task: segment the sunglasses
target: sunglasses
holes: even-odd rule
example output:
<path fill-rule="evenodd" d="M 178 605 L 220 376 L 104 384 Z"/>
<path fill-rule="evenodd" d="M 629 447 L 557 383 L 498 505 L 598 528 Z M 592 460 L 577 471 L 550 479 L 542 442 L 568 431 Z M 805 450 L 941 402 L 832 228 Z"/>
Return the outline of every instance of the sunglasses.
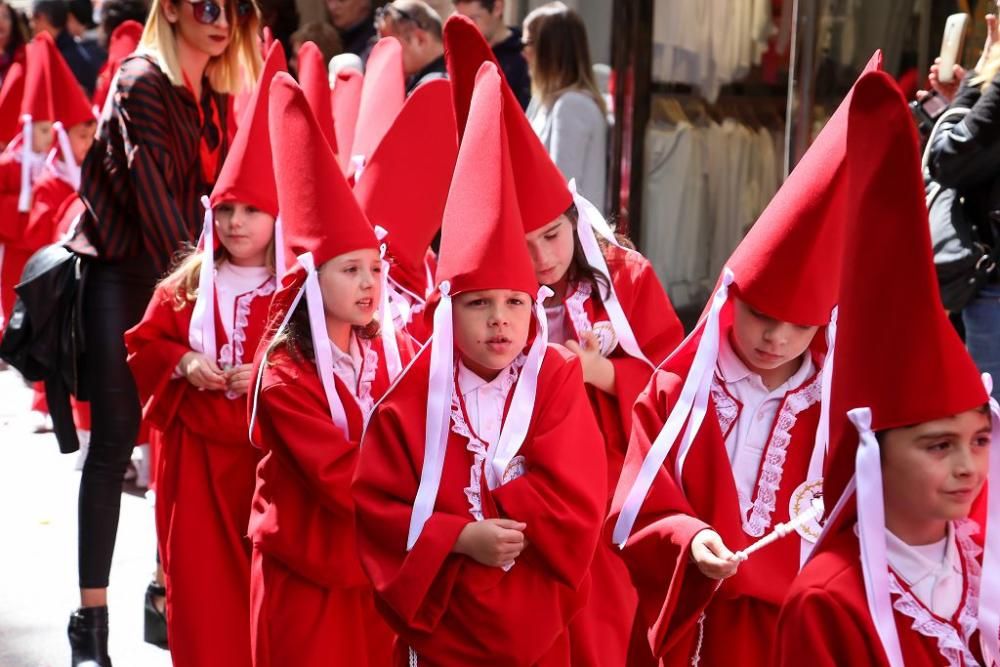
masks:
<path fill-rule="evenodd" d="M 412 23 L 423 30 L 427 28 L 412 15 L 404 10 L 397 7 L 391 4 L 387 4 L 377 8 L 374 15 L 376 25 L 379 25 L 389 18 L 395 21 L 402 21 Z"/>
<path fill-rule="evenodd" d="M 214 0 L 187 0 L 192 7 L 194 17 L 200 23 L 207 25 L 215 24 L 221 16 L 224 8 Z M 245 24 L 254 13 L 254 6 L 252 0 L 237 0 L 235 3 L 235 22 L 241 25 Z M 230 1 L 226 6 L 232 6 L 234 2 Z"/>

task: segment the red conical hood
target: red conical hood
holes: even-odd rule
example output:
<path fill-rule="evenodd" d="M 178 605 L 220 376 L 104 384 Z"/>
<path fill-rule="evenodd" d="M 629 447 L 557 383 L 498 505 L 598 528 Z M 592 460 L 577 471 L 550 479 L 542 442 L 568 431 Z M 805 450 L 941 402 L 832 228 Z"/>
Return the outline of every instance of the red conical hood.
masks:
<path fill-rule="evenodd" d="M 349 173 L 350 159 L 358 118 L 363 82 L 363 75 L 358 71 L 352 68 L 346 68 L 337 73 L 336 82 L 331 92 L 332 114 L 333 112 L 335 141 L 338 148 L 338 159 L 345 173 Z"/>
<path fill-rule="evenodd" d="M 859 432 L 847 419 L 847 410 L 871 407 L 873 432 L 944 418 L 985 404 L 988 398 L 979 373 L 943 309 L 934 267 L 924 195 L 919 144 L 905 100 L 891 77 L 878 71 L 863 77 L 855 87 L 847 133 L 848 226 L 845 253 L 851 263 L 841 282 L 836 350 L 831 395 L 831 453 L 823 490 L 829 507 L 839 497 L 854 472 Z"/>
<path fill-rule="evenodd" d="M 366 162 L 394 121 L 405 101 L 405 79 L 403 67 L 401 46 L 398 40 L 392 36 L 379 40 L 372 50 L 367 63 L 364 77 L 357 123 L 352 147 L 350 152 L 350 156 L 363 156 Z"/>
<path fill-rule="evenodd" d="M 460 138 L 464 133 L 477 73 L 484 62 L 492 62 L 500 68 L 492 49 L 474 22 L 467 17 L 456 13 L 446 20 L 443 30 L 443 37 L 446 65 L 453 88 L 455 114 Z"/>
<path fill-rule="evenodd" d="M 326 65 L 323 61 L 323 56 L 317 45 L 310 40 L 301 45 L 297 58 L 299 82 L 329 144 L 334 153 L 338 153 L 338 146 L 334 130 L 334 120 L 332 108 L 331 92 Z"/>
<path fill-rule="evenodd" d="M 444 212 L 439 264 L 436 275 L 438 285 L 447 280 L 451 283 L 451 294 L 472 290 L 509 289 L 526 292 L 534 299 L 538 285 L 524 238 L 504 117 L 506 101 L 498 68 L 493 63 L 485 63 L 477 76 L 465 135 L 459 150 L 455 171 Z"/>
<path fill-rule="evenodd" d="M 40 33 L 27 45 L 27 64 L 25 74 L 25 88 L 22 103 L 22 114 L 30 114 L 34 122 L 62 122 L 67 129 L 84 122 L 95 119 L 91 107 L 84 93 L 65 61 L 59 53 L 49 33 Z"/>
<path fill-rule="evenodd" d="M 18 131 L 22 100 L 25 86 L 24 69 L 21 63 L 14 62 L 9 69 L 0 88 L 0 145 L 8 143 L 13 140 Z"/>
<path fill-rule="evenodd" d="M 302 90 L 288 74 L 278 73 L 271 83 L 269 115 L 275 177 L 282 219 L 286 256 L 292 257 L 311 251 L 317 268 L 330 259 L 343 254 L 364 248 L 379 249 L 379 244 L 372 227 L 361 210 L 328 144 L 318 140 L 322 133 Z"/>
<path fill-rule="evenodd" d="M 458 145 L 451 99 L 450 84 L 445 80 L 435 80 L 418 87 L 406 102 L 395 121 L 373 153 L 354 191 L 370 222 L 383 227 L 389 232 L 386 239 L 389 251 L 396 263 L 393 272 L 406 279 L 405 285 L 425 285 L 424 256 L 434 236 L 440 228 L 458 153 Z M 414 168 L 413 156 L 419 156 L 419 168 Z M 423 295 L 423 288 L 416 293 Z"/>
<path fill-rule="evenodd" d="M 247 109 L 240 121 L 237 131 L 210 198 L 212 207 L 229 202 L 237 202 L 251 205 L 275 217 L 278 213 L 278 199 L 273 169 L 268 117 L 270 84 L 275 75 L 286 70 L 287 63 L 280 43 L 275 42 L 270 49 L 262 69 L 260 77 L 248 101 Z"/>
<path fill-rule="evenodd" d="M 848 191 L 844 169 L 847 127 L 847 111 L 854 93 L 852 89 L 725 265 L 733 270 L 738 295 L 756 309 L 775 319 L 802 325 L 818 326 L 826 324 L 836 303 L 843 259 L 841 251 L 845 226 L 845 209 Z M 865 73 L 881 69 L 881 53 L 877 52 L 865 68 Z"/>

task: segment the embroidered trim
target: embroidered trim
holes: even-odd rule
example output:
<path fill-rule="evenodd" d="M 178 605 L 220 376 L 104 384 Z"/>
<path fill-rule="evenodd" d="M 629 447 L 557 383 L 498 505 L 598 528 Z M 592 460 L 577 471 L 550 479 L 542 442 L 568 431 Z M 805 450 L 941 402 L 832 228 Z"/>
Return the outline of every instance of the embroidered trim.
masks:
<path fill-rule="evenodd" d="M 724 440 L 727 436 L 731 428 L 738 418 L 739 412 L 739 407 L 736 401 L 722 387 L 717 376 L 714 376 L 710 391 L 711 397 L 715 406 L 716 414 Z"/>
<path fill-rule="evenodd" d="M 372 386 L 376 376 L 379 362 L 379 355 L 370 341 L 359 339 L 363 361 L 363 366 L 358 384 L 357 398 L 365 424 L 373 410 L 375 401 L 372 392 Z"/>
<path fill-rule="evenodd" d="M 772 433 L 764 454 L 756 495 L 748 518 L 744 518 L 743 524 L 744 532 L 751 536 L 761 537 L 771 525 L 773 513 L 776 507 L 777 491 L 780 486 L 792 430 L 796 423 L 798 414 L 820 401 L 822 390 L 821 374 L 817 373 L 812 381 L 802 389 L 788 394 L 779 410 Z"/>
<path fill-rule="evenodd" d="M 456 386 L 452 396 L 451 413 L 452 432 L 467 439 L 466 449 L 473 454 L 473 462 L 470 469 L 470 485 L 463 490 L 470 505 L 470 514 L 478 521 L 483 520 L 481 491 L 483 468 L 488 452 L 489 443 L 479 439 L 468 425 L 462 408 L 459 388 Z M 526 360 L 526 355 L 520 354 L 506 370 L 501 383 L 501 389 L 505 400 L 517 380 L 521 368 Z"/>
<path fill-rule="evenodd" d="M 276 291 L 276 280 L 272 277 L 252 291 L 239 296 L 235 302 L 235 311 L 234 324 L 230 341 L 223 346 L 219 353 L 219 363 L 225 368 L 231 368 L 243 364 L 244 346 L 246 339 L 246 334 L 245 330 L 249 323 L 249 315 L 253 300 L 259 297 L 269 296 Z M 228 390 L 224 393 L 227 399 L 234 400 L 242 396 Z"/>
<path fill-rule="evenodd" d="M 947 660 L 948 667 L 966 667 L 979 664 L 969 648 L 971 638 L 977 629 L 977 616 L 981 570 L 979 559 L 983 549 L 972 540 L 971 536 L 979 532 L 979 527 L 974 521 L 966 519 L 954 523 L 955 536 L 964 565 L 967 582 L 966 598 L 958 620 L 960 628 L 937 617 L 915 598 L 912 592 L 905 588 L 895 573 L 890 569 L 889 583 L 890 593 L 898 596 L 893 602 L 893 608 L 913 620 L 911 628 L 921 635 L 936 640 L 940 654 Z"/>
<path fill-rule="evenodd" d="M 576 287 L 574 293 L 564 300 L 564 305 L 569 315 L 574 328 L 578 336 L 593 329 L 593 326 L 584 307 L 584 303 L 590 298 L 592 290 L 591 285 L 586 282 L 581 282 Z"/>

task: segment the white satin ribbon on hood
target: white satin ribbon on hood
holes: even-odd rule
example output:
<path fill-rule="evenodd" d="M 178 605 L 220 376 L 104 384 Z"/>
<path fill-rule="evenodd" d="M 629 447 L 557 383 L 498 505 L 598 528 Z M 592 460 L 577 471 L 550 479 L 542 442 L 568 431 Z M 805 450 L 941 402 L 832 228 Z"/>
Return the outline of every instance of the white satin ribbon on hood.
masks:
<path fill-rule="evenodd" d="M 55 122 L 53 126 L 57 137 L 62 158 L 61 163 L 60 176 L 70 184 L 74 190 L 79 190 L 81 178 L 81 167 L 76 162 L 74 154 L 66 130 L 61 122 Z"/>
<path fill-rule="evenodd" d="M 198 292 L 194 305 L 188 333 L 189 343 L 192 349 L 215 361 L 218 355 L 215 320 L 215 296 L 214 215 L 208 197 L 202 196 L 201 201 L 204 211 L 204 219 L 201 237 L 202 251 L 202 261 L 200 269 Z"/>
<path fill-rule="evenodd" d="M 981 648 L 987 665 L 1000 665 L 1000 449 L 1000 405 L 994 397 L 989 399 L 991 418 L 991 448 L 989 454 L 987 497 L 987 520 L 985 528 L 984 548 L 979 596 L 978 621 Z M 992 394 L 993 380 L 987 372 L 982 377 L 987 393 Z"/>

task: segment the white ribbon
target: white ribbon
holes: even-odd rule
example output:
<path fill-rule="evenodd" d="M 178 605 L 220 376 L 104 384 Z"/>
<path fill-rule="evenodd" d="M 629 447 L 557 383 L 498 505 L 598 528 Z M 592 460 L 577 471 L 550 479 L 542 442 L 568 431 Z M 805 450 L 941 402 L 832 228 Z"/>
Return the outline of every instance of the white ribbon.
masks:
<path fill-rule="evenodd" d="M 433 513 L 442 473 L 445 453 L 450 430 L 451 406 L 454 389 L 454 336 L 452 320 L 452 302 L 449 281 L 440 284 L 441 299 L 434 314 L 426 419 L 424 460 L 409 527 L 407 550 L 411 550 L 420 535 L 424 525 Z M 508 412 L 496 445 L 490 449 L 485 464 L 488 488 L 494 489 L 502 485 L 503 473 L 522 445 L 531 421 L 537 389 L 537 381 L 547 344 L 547 321 L 542 303 L 552 294 L 548 287 L 541 287 L 535 300 L 534 309 L 538 330 L 521 371 Z"/>
<path fill-rule="evenodd" d="M 569 188 L 580 217 L 577 227 L 577 234 L 588 263 L 591 268 L 608 278 L 608 293 L 602 300 L 619 343 L 624 351 L 632 357 L 643 361 L 651 367 L 654 366 L 643 353 L 626 316 L 617 298 L 612 277 L 597 239 L 595 232 L 600 233 L 603 238 L 613 245 L 619 245 L 610 227 L 598 209 L 577 191 L 575 179 L 569 181 Z"/>
<path fill-rule="evenodd" d="M 992 396 L 989 401 L 991 414 L 991 449 L 989 453 L 987 516 L 985 531 L 981 581 L 979 595 L 978 622 L 981 646 L 986 665 L 1000 665 L 1000 450 L 1000 405 Z M 992 393 L 993 380 L 988 373 L 983 373 L 983 382 L 987 393 Z"/>
<path fill-rule="evenodd" d="M 380 247 L 381 267 L 380 334 L 388 373 L 391 382 L 402 373 L 403 366 L 396 336 L 395 318 L 390 295 L 391 290 L 388 281 L 390 269 L 390 264 L 385 258 L 387 246 L 384 242 Z"/>
<path fill-rule="evenodd" d="M 274 250 L 275 254 L 274 258 L 276 282 L 279 287 L 286 272 L 284 245 L 283 223 L 279 212 L 275 222 L 274 231 Z"/>
<path fill-rule="evenodd" d="M 613 532 L 613 542 L 623 548 L 632 531 L 636 518 L 657 473 L 667 458 L 683 427 L 687 423 L 678 454 L 676 480 L 680 480 L 685 458 L 705 416 L 712 379 L 716 367 L 721 334 L 719 321 L 722 309 L 728 299 L 729 289 L 734 279 L 733 273 L 728 267 L 723 270 L 722 283 L 714 295 L 711 307 L 702 327 L 701 337 L 691 366 L 676 404 L 646 456 L 622 507 Z"/>
<path fill-rule="evenodd" d="M 20 188 L 18 202 L 18 212 L 25 213 L 30 212 L 32 183 L 32 175 L 34 164 L 38 159 L 33 150 L 33 129 L 32 116 L 25 113 L 22 117 L 22 144 Z"/>
<path fill-rule="evenodd" d="M 807 473 L 807 481 L 813 481 L 822 479 L 824 465 L 829 448 L 830 406 L 837 327 L 838 309 L 835 305 L 832 311 L 826 334 L 827 346 L 827 353 L 821 371 L 821 388 L 820 415 L 814 444 Z M 803 539 L 800 545 L 800 568 L 805 565 L 815 545 L 807 540 Z"/>
<path fill-rule="evenodd" d="M 905 667 L 894 617 L 889 588 L 882 471 L 879 444 L 871 428 L 872 413 L 869 407 L 850 410 L 847 415 L 859 433 L 859 444 L 856 454 L 856 490 L 859 537 L 866 596 L 870 614 L 891 667 Z"/>
<path fill-rule="evenodd" d="M 353 178 L 354 176 L 354 184 L 357 185 L 366 166 L 366 156 L 361 154 L 350 156 L 351 163 L 354 167 Z"/>
<path fill-rule="evenodd" d="M 72 186 L 74 190 L 79 190 L 81 175 L 81 168 L 76 162 L 68 135 L 62 122 L 56 122 L 53 126 L 58 140 L 62 157 L 62 175 L 67 182 Z"/>
<path fill-rule="evenodd" d="M 205 212 L 201 237 L 202 249 L 202 263 L 200 268 L 198 294 L 193 309 L 188 334 L 191 348 L 203 354 L 214 361 L 217 359 L 217 348 L 215 318 L 215 288 L 214 281 L 215 271 L 214 248 L 214 220 L 213 211 L 208 197 L 202 196 L 201 201 Z"/>

